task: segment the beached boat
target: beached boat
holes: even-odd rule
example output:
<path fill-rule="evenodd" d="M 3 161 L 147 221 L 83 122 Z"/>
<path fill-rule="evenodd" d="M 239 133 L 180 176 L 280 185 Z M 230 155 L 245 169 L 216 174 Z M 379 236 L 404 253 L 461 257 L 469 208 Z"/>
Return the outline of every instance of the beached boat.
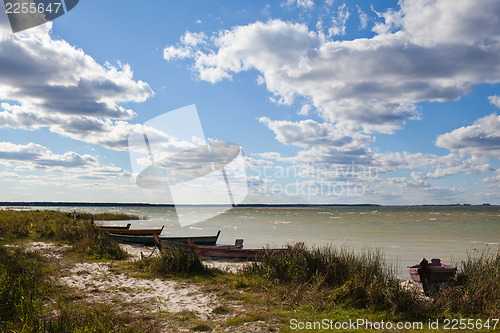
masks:
<path fill-rule="evenodd" d="M 102 225 L 97 226 L 103 230 L 110 232 L 115 232 L 119 231 L 126 230 L 130 229 L 131 225 L 130 223 L 125 226 L 104 225 Z"/>
<path fill-rule="evenodd" d="M 234 245 L 219 245 L 211 246 L 203 245 L 189 244 L 189 240 L 187 243 L 181 243 L 169 241 L 161 238 L 156 234 L 153 235 L 155 242 L 156 246 L 162 251 L 166 251 L 175 248 L 179 248 L 185 251 L 191 251 L 195 250 L 199 247 L 207 248 L 230 249 L 241 249 L 243 246 L 243 239 L 237 239 Z"/>
<path fill-rule="evenodd" d="M 183 243 L 187 244 L 188 240 L 190 239 L 197 245 L 216 245 L 217 241 L 221 231 L 218 231 L 217 235 L 211 236 L 199 236 L 181 237 L 159 236 L 160 239 L 171 242 Z M 119 242 L 138 244 L 145 245 L 150 245 L 154 246 L 155 242 L 153 234 L 149 235 L 127 235 L 112 233 L 108 233 L 109 236 Z"/>
<path fill-rule="evenodd" d="M 142 236 L 148 235 L 152 236 L 154 234 L 160 234 L 163 230 L 164 226 L 160 227 L 162 228 L 150 229 L 133 229 L 127 228 L 125 229 L 117 228 L 109 230 L 103 229 L 109 232 L 114 234 L 127 235 L 144 235 Z"/>
<path fill-rule="evenodd" d="M 229 248 L 221 246 L 196 246 L 196 249 L 200 255 L 204 257 L 215 258 L 239 259 L 242 260 L 257 260 L 261 256 L 271 251 L 275 251 L 278 249 L 264 249 L 266 248 L 258 249 Z"/>
<path fill-rule="evenodd" d="M 429 282 L 433 283 L 434 282 L 447 282 L 451 278 L 455 276 L 457 268 L 453 266 L 444 264 L 441 263 L 440 259 L 432 259 L 430 264 L 427 264 L 427 268 L 429 269 Z M 416 282 L 422 283 L 421 278 L 421 274 L 419 274 L 419 269 L 421 269 L 423 265 L 420 264 L 416 265 L 407 267 L 409 273 L 412 280 Z"/>

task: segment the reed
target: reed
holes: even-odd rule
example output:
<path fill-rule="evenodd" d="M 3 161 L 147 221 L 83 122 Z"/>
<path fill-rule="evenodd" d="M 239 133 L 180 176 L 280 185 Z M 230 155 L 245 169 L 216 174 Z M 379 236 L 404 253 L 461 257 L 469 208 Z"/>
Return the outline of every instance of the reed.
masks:
<path fill-rule="evenodd" d="M 467 258 L 459 262 L 458 267 L 458 271 L 456 280 L 450 283 L 437 294 L 435 304 L 437 309 L 447 314 L 466 316 L 481 315 L 490 318 L 500 318 L 500 252 L 494 253 L 487 251 L 468 254 Z"/>
<path fill-rule="evenodd" d="M 126 254 L 115 241 L 107 237 L 105 233 L 92 223 L 92 219 L 87 219 L 75 218 L 75 213 L 67 213 L 56 211 L 45 210 L 41 211 L 24 211 L 0 210 L 0 236 L 5 242 L 21 239 L 28 239 L 61 242 L 72 244 L 76 252 L 100 259 L 124 259 Z"/>
<path fill-rule="evenodd" d="M 346 249 L 337 249 L 330 247 L 314 248 L 310 249 L 290 246 L 284 251 L 267 252 L 263 257 L 261 262 L 252 264 L 244 270 L 244 274 L 251 276 L 262 276 L 269 280 L 280 284 L 299 285 L 307 284 L 323 291 L 330 301 L 339 304 L 346 304 L 363 309 L 369 307 L 403 313 L 415 313 L 415 309 L 422 307 L 415 291 L 403 287 L 400 282 L 394 278 L 395 267 L 387 265 L 381 252 L 368 250 L 360 254 Z"/>
<path fill-rule="evenodd" d="M 16 322 L 33 322 L 39 305 L 35 300 L 42 294 L 43 282 L 43 272 L 41 264 L 42 260 L 38 255 L 31 253 L 28 254 L 17 248 L 9 249 L 2 246 L 0 248 L 0 328 L 7 326 Z"/>
<path fill-rule="evenodd" d="M 167 276 L 178 275 L 194 275 L 204 273 L 206 269 L 202 262 L 201 258 L 196 251 L 188 252 L 178 248 L 173 248 L 164 252 L 159 256 L 143 259 L 134 263 L 134 264 L 138 269 L 157 275 Z"/>

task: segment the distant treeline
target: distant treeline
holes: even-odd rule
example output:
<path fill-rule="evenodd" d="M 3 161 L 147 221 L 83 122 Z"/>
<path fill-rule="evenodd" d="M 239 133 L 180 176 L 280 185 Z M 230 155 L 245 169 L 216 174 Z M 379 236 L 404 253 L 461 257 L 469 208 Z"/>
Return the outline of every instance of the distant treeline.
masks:
<path fill-rule="evenodd" d="M 36 207 L 55 207 L 59 206 L 66 207 L 166 207 L 185 206 L 208 207 L 227 206 L 225 205 L 210 204 L 202 205 L 162 204 L 140 203 L 113 203 L 91 202 L 0 202 L 0 206 L 13 206 L 17 207 L 21 206 Z M 480 205 L 466 204 L 433 204 L 411 205 L 392 205 L 370 204 L 241 204 L 234 206 L 237 208 L 270 208 L 277 207 L 282 208 L 295 207 L 299 208 L 318 207 L 399 207 L 443 207 L 466 206 L 493 206 L 488 203 L 484 203 Z"/>

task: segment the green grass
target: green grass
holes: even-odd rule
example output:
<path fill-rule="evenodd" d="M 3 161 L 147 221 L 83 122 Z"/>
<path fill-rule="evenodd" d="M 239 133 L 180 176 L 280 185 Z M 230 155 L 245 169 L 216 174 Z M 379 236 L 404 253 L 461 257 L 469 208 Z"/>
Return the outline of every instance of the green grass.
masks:
<path fill-rule="evenodd" d="M 126 256 L 117 243 L 106 236 L 104 232 L 91 222 L 97 217 L 88 214 L 68 213 L 47 210 L 41 211 L 26 211 L 0 210 L 0 332 L 7 332 L 146 332 L 156 332 L 153 328 L 145 330 L 151 323 L 150 318 L 146 324 L 136 316 L 114 312 L 109 306 L 101 304 L 89 304 L 74 295 L 72 290 L 53 283 L 60 267 L 51 263 L 35 252 L 26 252 L 21 245 L 27 241 L 48 241 L 66 243 L 72 245 L 73 251 L 79 259 L 122 259 Z M 5 246 L 12 242 L 17 246 Z"/>
<path fill-rule="evenodd" d="M 27 254 L 18 248 L 8 249 L 4 247 L 0 247 L 0 323 L 24 322 L 33 321 L 35 317 L 36 310 L 39 306 L 36 301 L 42 294 L 44 284 L 43 281 L 42 258 L 34 254 Z"/>
<path fill-rule="evenodd" d="M 374 251 L 366 251 L 360 254 L 344 249 L 337 250 L 330 247 L 317 248 L 309 249 L 289 246 L 285 251 L 268 252 L 262 257 L 262 261 L 253 264 L 244 271 L 245 276 L 257 276 L 264 277 L 269 281 L 286 286 L 287 291 L 284 296 L 289 302 L 298 304 L 304 301 L 311 300 L 310 296 L 314 295 L 316 306 L 323 307 L 328 304 L 345 305 L 356 308 L 370 308 L 374 310 L 383 310 L 408 317 L 414 315 L 423 305 L 415 291 L 404 289 L 398 280 L 394 278 L 395 267 L 387 265 L 381 253 Z"/>
<path fill-rule="evenodd" d="M 145 217 L 141 217 L 136 215 L 121 213 L 93 213 L 95 214 L 76 212 L 72 212 L 73 216 L 79 218 L 79 219 L 90 220 L 113 221 L 133 220 L 146 219 Z"/>
<path fill-rule="evenodd" d="M 142 259 L 142 260 L 131 263 L 134 267 L 144 272 L 150 273 L 154 275 L 165 276 L 187 276 L 208 273 L 202 262 L 201 258 L 196 251 L 190 252 L 186 252 L 178 248 L 174 248 L 160 254 L 160 256 Z"/>
<path fill-rule="evenodd" d="M 126 253 L 122 251 L 118 244 L 107 236 L 101 229 L 93 224 L 91 217 L 84 214 L 80 216 L 86 216 L 90 219 L 74 219 L 75 213 L 67 213 L 47 210 L 41 211 L 24 211 L 0 210 L 0 237 L 5 242 L 11 242 L 19 240 L 40 240 L 66 243 L 72 245 L 75 252 L 81 254 L 98 259 L 125 259 Z"/>
<path fill-rule="evenodd" d="M 439 292 L 436 296 L 436 305 L 443 313 L 456 316 L 464 316 L 473 317 L 479 315 L 489 318 L 500 318 L 500 252 L 495 253 L 485 252 L 479 252 L 473 255 L 469 254 L 467 259 L 460 261 L 458 265 L 458 270 L 457 279 Z"/>

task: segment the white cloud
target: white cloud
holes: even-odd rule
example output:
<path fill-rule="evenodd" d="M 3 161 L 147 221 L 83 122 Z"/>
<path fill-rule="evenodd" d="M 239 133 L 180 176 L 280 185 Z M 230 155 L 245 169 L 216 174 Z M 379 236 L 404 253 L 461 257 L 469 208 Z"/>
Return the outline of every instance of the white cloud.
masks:
<path fill-rule="evenodd" d="M 393 28 L 400 28 L 399 34 L 403 35 L 403 38 L 416 45 L 428 47 L 436 46 L 440 44 L 463 44 L 480 47 L 499 42 L 500 38 L 498 27 L 499 23 L 498 16 L 500 9 L 500 3 L 495 0 L 482 0 L 479 6 L 476 1 L 466 0 L 442 0 L 436 1 L 404 0 L 400 1 L 401 11 L 388 11 L 384 16 L 389 27 L 383 27 L 384 23 L 376 27 L 374 31 L 387 31 Z"/>
<path fill-rule="evenodd" d="M 500 97 L 496 95 L 492 96 L 489 96 L 488 98 L 491 104 L 495 105 L 496 107 L 500 108 Z"/>
<path fill-rule="evenodd" d="M 151 89 L 145 82 L 134 80 L 132 71 L 128 65 L 119 63 L 117 67 L 107 63 L 103 66 L 95 62 L 93 58 L 62 40 L 52 39 L 50 35 L 51 24 L 45 24 L 35 29 L 30 29 L 22 33 L 0 35 L 0 103 L 0 126 L 33 130 L 47 126 L 51 131 L 77 140 L 104 145 L 109 148 L 122 147 L 120 143 L 110 141 L 114 139 L 123 140 L 124 127 L 131 126 L 123 120 L 136 116 L 134 112 L 119 105 L 124 102 L 142 102 L 154 94 Z"/>
<path fill-rule="evenodd" d="M 346 31 L 346 23 L 349 17 L 350 13 L 347 8 L 345 3 L 342 5 L 338 7 L 337 15 L 332 18 L 332 26 L 328 29 L 328 33 L 329 37 L 339 35 L 345 35 Z"/>
<path fill-rule="evenodd" d="M 351 130 L 338 125 L 327 123 L 319 123 L 310 119 L 297 122 L 285 121 L 273 121 L 266 117 L 262 117 L 258 120 L 264 124 L 275 133 L 277 140 L 282 143 L 307 148 L 314 146 L 327 146 L 340 147 L 348 149 L 364 147 L 373 142 L 373 138 L 369 136 Z"/>
<path fill-rule="evenodd" d="M 447 133 L 438 136 L 436 140 L 436 145 L 439 147 L 446 148 L 452 150 L 457 150 L 462 154 L 470 154 L 475 157 L 493 157 L 500 158 L 500 116 L 494 113 L 476 120 L 472 125 L 459 128 Z"/>
<path fill-rule="evenodd" d="M 84 155 L 80 155 L 74 152 L 67 152 L 61 155 L 52 153 L 49 149 L 37 144 L 31 143 L 24 145 L 19 145 L 8 142 L 0 142 L 0 159 L 8 162 L 12 162 L 30 164 L 43 168 L 48 167 L 82 168 L 90 166 L 94 166 L 98 164 L 97 160 L 92 156 L 86 154 Z"/>
<path fill-rule="evenodd" d="M 403 1 L 399 11 L 390 10 L 379 15 L 385 20 L 374 28 L 379 34 L 372 38 L 341 41 L 326 40 L 323 34 L 310 30 L 306 25 L 274 20 L 265 23 L 258 22 L 219 32 L 215 35 L 210 49 L 200 49 L 190 54 L 194 61 L 194 68 L 202 79 L 213 83 L 226 79 L 231 79 L 234 74 L 255 68 L 264 80 L 267 88 L 274 96 L 273 100 L 279 103 L 292 104 L 299 96 L 309 99 L 323 119 L 362 127 L 365 132 L 377 132 L 390 133 L 399 128 L 409 119 L 419 119 L 418 109 L 415 104 L 424 101 L 443 101 L 456 100 L 472 89 L 475 84 L 500 82 L 500 69 L 497 65 L 500 51 L 500 20 L 487 19 L 500 16 L 500 6 L 497 1 L 487 0 L 479 7 L 474 1 L 459 1 L 456 6 L 454 1 Z M 436 9 L 441 15 L 431 15 L 432 9 Z M 424 15 L 419 18 L 417 9 L 421 9 Z M 434 33 L 427 33 L 429 29 L 436 29 Z M 454 16 L 449 18 L 448 9 Z"/>
<path fill-rule="evenodd" d="M 314 1 L 312 0 L 287 0 L 287 1 L 282 3 L 281 5 L 284 6 L 295 7 L 307 9 L 312 9 L 314 6 Z"/>
<path fill-rule="evenodd" d="M 312 108 L 312 106 L 308 104 L 304 104 L 301 108 L 299 112 L 298 113 L 299 115 L 303 115 L 304 116 L 308 115 L 310 111 Z"/>
<path fill-rule="evenodd" d="M 449 33 L 420 34 L 414 22 L 416 4 L 412 1 L 405 1 L 400 12 L 390 11 L 380 14 L 386 20 L 374 29 L 381 33 L 370 39 L 358 39 L 350 41 L 333 41 L 325 39 L 321 32 L 310 31 L 306 25 L 274 20 L 266 23 L 258 22 L 220 32 L 214 36 L 211 50 L 199 50 L 191 55 L 194 60 L 194 68 L 199 74 L 201 79 L 214 83 L 224 79 L 231 79 L 233 74 L 254 68 L 259 71 L 275 101 L 279 103 L 292 104 L 298 96 L 308 98 L 324 119 L 331 122 L 340 122 L 362 127 L 367 132 L 391 133 L 402 126 L 406 120 L 420 118 L 415 104 L 424 101 L 446 101 L 458 99 L 476 84 L 500 82 L 500 69 L 497 65 L 500 48 L 500 23 L 497 19 L 485 25 L 470 26 L 477 21 L 468 16 L 479 17 L 500 16 L 500 8 L 491 1 L 486 1 L 484 6 L 475 6 L 474 13 L 469 15 L 461 2 L 453 12 L 456 16 L 453 22 L 464 22 L 468 32 L 461 26 L 451 25 L 457 32 L 456 38 L 451 38 Z M 449 24 L 448 15 L 424 16 L 429 22 L 420 21 L 419 27 L 438 26 Z M 435 8 L 442 10 L 442 1 L 435 1 Z M 427 11 L 434 7 L 430 5 L 423 9 Z M 395 26 L 400 30 L 393 32 Z M 432 36 L 425 40 L 424 36 Z"/>
<path fill-rule="evenodd" d="M 368 19 L 368 15 L 358 6 L 357 5 L 357 9 L 360 23 L 359 28 L 361 30 L 365 29 L 367 27 L 369 18 Z"/>

